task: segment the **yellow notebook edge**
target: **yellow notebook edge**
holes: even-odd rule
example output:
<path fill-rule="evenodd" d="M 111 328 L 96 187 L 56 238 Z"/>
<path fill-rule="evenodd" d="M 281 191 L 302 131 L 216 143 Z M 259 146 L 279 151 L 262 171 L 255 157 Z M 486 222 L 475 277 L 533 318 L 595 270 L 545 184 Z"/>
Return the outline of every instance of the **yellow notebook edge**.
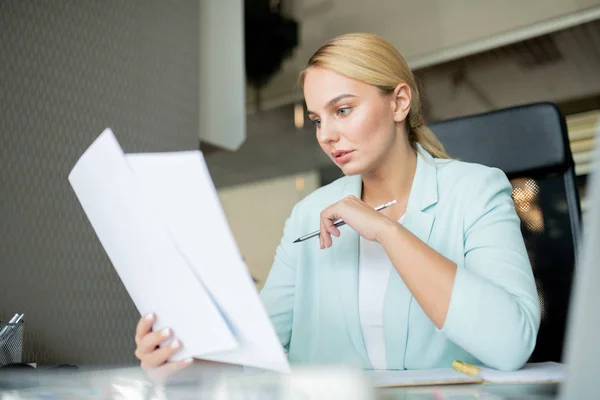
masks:
<path fill-rule="evenodd" d="M 481 383 L 485 385 L 500 385 L 535 384 L 558 384 L 562 383 L 565 379 L 543 379 L 532 381 L 504 381 L 500 382 L 488 381 L 480 377 L 481 379 Z M 480 369 L 479 367 L 474 365 L 468 364 L 458 360 L 457 360 L 452 363 L 452 368 L 456 371 L 472 377 L 478 376 Z"/>

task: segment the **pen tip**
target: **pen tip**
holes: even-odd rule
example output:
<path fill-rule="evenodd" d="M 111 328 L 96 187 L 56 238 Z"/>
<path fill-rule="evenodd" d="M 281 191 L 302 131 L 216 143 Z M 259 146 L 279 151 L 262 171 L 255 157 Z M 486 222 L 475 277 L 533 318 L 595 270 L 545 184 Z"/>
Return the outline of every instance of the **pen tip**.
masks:
<path fill-rule="evenodd" d="M 300 239 L 296 239 L 293 243 L 297 243 L 300 242 Z"/>

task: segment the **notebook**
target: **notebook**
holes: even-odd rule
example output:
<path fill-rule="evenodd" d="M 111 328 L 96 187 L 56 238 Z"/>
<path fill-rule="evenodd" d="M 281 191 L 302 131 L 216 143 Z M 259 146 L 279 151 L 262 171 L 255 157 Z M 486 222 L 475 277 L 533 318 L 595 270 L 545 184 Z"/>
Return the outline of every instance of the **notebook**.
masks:
<path fill-rule="evenodd" d="M 515 371 L 500 371 L 489 368 L 480 367 L 477 376 L 469 376 L 450 368 L 446 368 L 422 370 L 380 370 L 366 371 L 365 374 L 374 387 L 426 386 L 457 384 L 471 384 L 475 383 L 492 384 L 550 383 L 558 383 L 565 380 L 565 368 L 564 364 L 552 362 L 528 363 L 522 369 Z"/>
<path fill-rule="evenodd" d="M 483 383 L 482 377 L 472 377 L 456 371 L 451 368 L 441 368 L 439 369 L 417 370 L 379 370 L 365 371 L 366 378 L 370 380 L 372 385 L 379 388 L 409 386 L 430 386 L 441 385 L 458 384 Z"/>

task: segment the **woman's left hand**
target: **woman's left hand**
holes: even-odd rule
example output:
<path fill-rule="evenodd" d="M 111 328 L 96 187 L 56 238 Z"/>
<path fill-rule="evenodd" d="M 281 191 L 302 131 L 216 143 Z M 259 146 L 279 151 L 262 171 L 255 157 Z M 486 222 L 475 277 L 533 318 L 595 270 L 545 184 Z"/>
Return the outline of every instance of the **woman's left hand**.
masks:
<path fill-rule="evenodd" d="M 354 196 L 348 196 L 323 210 L 320 215 L 320 249 L 331 247 L 332 243 L 331 234 L 339 238 L 340 232 L 338 228 L 333 225 L 336 220 L 341 219 L 361 236 L 366 239 L 372 241 L 377 241 L 381 237 L 381 233 L 390 227 L 394 221 L 382 213 L 375 210 L 360 199 Z"/>

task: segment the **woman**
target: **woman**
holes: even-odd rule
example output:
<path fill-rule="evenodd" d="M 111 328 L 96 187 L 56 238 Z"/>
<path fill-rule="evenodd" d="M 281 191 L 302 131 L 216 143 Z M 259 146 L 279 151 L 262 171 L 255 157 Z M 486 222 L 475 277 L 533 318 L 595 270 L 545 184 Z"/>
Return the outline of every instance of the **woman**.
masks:
<path fill-rule="evenodd" d="M 533 351 L 541 317 L 536 287 L 511 196 L 511 184 L 499 169 L 450 160 L 434 134 L 422 123 L 419 92 L 410 68 L 391 44 L 372 34 L 347 34 L 329 41 L 312 56 L 300 79 L 310 119 L 315 123 L 318 143 L 346 176 L 310 194 L 295 206 L 285 226 L 284 233 L 261 297 L 291 362 L 353 364 L 368 369 L 411 369 L 447 367 L 456 359 L 507 371 L 521 367 Z M 151 321 L 140 320 L 137 354 L 145 369 L 162 365 L 176 349 L 153 350 L 164 340 L 159 333 L 150 333 Z M 297 243 L 293 240 L 315 229 L 320 212 L 320 237 Z M 377 212 L 373 208 L 396 199 L 396 205 Z M 341 217 L 348 225 L 338 229 L 332 223 Z M 181 362 L 160 367 L 175 369 L 184 366 Z"/>

